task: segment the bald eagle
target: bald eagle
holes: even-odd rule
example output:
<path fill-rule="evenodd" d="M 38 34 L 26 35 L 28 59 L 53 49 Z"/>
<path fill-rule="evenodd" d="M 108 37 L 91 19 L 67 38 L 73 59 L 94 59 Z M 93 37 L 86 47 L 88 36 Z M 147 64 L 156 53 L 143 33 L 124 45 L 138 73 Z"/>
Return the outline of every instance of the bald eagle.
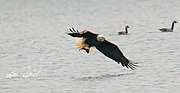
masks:
<path fill-rule="evenodd" d="M 124 67 L 131 68 L 133 71 L 137 65 L 129 60 L 129 59 L 126 58 L 120 50 L 117 45 L 114 44 L 107 40 L 105 36 L 97 34 L 98 33 L 94 33 L 88 30 L 84 30 L 80 32 L 79 31 L 74 29 L 75 28 L 69 29 L 70 31 L 70 33 L 66 33 L 69 35 L 73 37 L 76 37 L 80 39 L 76 41 L 76 44 L 80 51 L 81 50 L 85 50 L 88 54 L 92 49 L 94 47 L 106 56 L 118 63 L 118 64 L 121 63 L 123 67 L 126 66 Z"/>

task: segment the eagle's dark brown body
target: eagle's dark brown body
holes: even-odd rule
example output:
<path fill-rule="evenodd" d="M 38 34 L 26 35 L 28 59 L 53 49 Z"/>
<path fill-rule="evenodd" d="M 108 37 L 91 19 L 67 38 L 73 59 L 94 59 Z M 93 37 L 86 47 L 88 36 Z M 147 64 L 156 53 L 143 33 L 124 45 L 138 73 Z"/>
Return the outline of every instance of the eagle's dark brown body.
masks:
<path fill-rule="evenodd" d="M 94 47 L 106 56 L 115 61 L 119 64 L 120 63 L 121 63 L 123 67 L 124 66 L 128 68 L 135 69 L 135 66 L 137 66 L 125 57 L 118 47 L 118 46 L 106 40 L 106 38 L 104 36 L 94 33 L 90 31 L 86 30 L 79 32 L 80 31 L 73 29 L 75 28 L 70 29 L 68 29 L 72 32 L 67 34 L 73 37 L 83 38 L 82 39 L 82 40 L 79 44 L 79 45 L 81 49 L 86 51 L 88 54 L 91 47 Z"/>

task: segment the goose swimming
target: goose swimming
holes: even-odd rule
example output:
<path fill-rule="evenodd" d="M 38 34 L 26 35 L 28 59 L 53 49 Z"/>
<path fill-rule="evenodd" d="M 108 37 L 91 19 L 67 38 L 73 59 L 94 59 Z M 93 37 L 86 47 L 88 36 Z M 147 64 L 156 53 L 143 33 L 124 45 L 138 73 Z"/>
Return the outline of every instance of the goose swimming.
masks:
<path fill-rule="evenodd" d="M 127 35 L 128 34 L 128 30 L 129 26 L 126 26 L 125 28 L 125 32 L 118 32 L 119 35 Z"/>
<path fill-rule="evenodd" d="M 171 28 L 163 28 L 159 29 L 160 31 L 165 32 L 173 32 L 174 26 L 175 23 L 179 23 L 177 21 L 173 21 L 172 24 Z"/>

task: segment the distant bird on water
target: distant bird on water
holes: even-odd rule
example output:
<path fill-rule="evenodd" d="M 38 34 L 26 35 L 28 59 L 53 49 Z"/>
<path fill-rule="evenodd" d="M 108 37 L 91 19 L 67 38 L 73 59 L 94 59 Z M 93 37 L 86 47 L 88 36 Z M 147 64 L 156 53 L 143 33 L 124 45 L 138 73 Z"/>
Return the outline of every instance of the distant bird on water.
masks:
<path fill-rule="evenodd" d="M 134 70 L 137 65 L 129 60 L 129 59 L 126 58 L 120 50 L 117 45 L 114 44 L 107 40 L 105 36 L 94 33 L 88 30 L 84 30 L 80 32 L 79 31 L 74 29 L 75 28 L 69 29 L 70 31 L 70 33 L 66 33 L 69 35 L 73 37 L 76 37 L 80 39 L 76 41 L 76 44 L 79 49 L 80 50 L 84 50 L 88 53 L 92 50 L 90 49 L 94 47 L 106 56 L 115 61 L 119 64 L 120 62 L 124 68 L 125 65 L 125 67 L 130 68 L 133 70 Z"/>
<path fill-rule="evenodd" d="M 118 32 L 119 35 L 127 35 L 128 34 L 128 30 L 129 26 L 126 26 L 125 28 L 125 32 Z"/>
<path fill-rule="evenodd" d="M 160 31 L 165 32 L 173 32 L 174 26 L 175 23 L 179 23 L 177 21 L 173 21 L 172 24 L 171 28 L 163 28 L 159 29 Z"/>

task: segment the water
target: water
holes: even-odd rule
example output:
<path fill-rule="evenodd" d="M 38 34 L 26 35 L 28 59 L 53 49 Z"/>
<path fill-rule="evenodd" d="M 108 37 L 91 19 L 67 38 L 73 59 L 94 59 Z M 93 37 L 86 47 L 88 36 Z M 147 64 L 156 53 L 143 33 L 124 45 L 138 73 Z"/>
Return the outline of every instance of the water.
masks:
<path fill-rule="evenodd" d="M 170 27 L 172 21 L 176 20 L 176 21 L 180 22 L 180 11 L 179 0 L 97 0 L 43 0 L 39 1 L 35 0 L 1 0 L 0 3 L 0 81 L 0 92 L 3 93 L 146 93 L 179 93 L 180 79 L 180 62 L 180 28 L 179 23 L 175 24 L 175 32 L 161 33 L 158 29 L 162 27 Z M 81 30 L 86 29 L 90 29 L 96 32 L 107 36 L 107 39 L 117 44 L 124 54 L 130 59 L 138 63 L 139 67 L 134 71 L 124 68 L 95 50 L 89 54 L 84 51 L 78 51 L 74 44 L 74 39 L 66 34 L 71 27 Z M 126 25 L 130 26 L 129 32 L 130 34 L 126 36 L 121 36 L 117 35 L 117 31 L 123 31 Z"/>

